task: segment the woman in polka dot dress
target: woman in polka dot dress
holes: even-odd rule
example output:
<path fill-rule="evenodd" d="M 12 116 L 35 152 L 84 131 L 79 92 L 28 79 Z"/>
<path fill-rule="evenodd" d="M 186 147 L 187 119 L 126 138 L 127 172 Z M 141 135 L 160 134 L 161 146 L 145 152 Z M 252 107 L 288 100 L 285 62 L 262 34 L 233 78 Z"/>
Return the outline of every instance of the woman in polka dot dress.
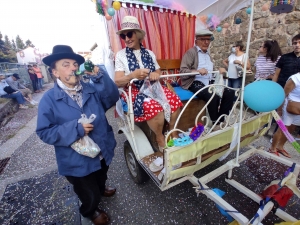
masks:
<path fill-rule="evenodd" d="M 162 133 L 164 123 L 164 119 L 169 120 L 170 129 L 173 129 L 177 118 L 180 112 L 180 108 L 182 104 L 178 96 L 163 86 L 163 90 L 169 104 L 160 104 L 161 102 L 157 99 L 149 98 L 151 97 L 139 93 L 144 81 L 148 76 L 150 81 L 158 81 L 161 73 L 160 68 L 152 51 L 145 49 L 142 44 L 141 44 L 146 32 L 141 29 L 137 18 L 130 16 L 125 16 L 122 21 L 121 28 L 117 33 L 125 42 L 127 47 L 116 54 L 115 69 L 115 82 L 118 87 L 123 87 L 125 92 L 128 94 L 128 84 L 133 79 L 139 79 L 132 84 L 132 100 L 134 107 L 135 121 L 138 122 L 147 121 L 150 128 L 156 135 L 156 139 L 158 143 L 161 152 L 166 145 L 164 136 Z M 177 137 L 177 133 L 173 131 L 173 137 Z M 123 101 L 127 99 L 122 95 Z M 166 117 L 169 113 L 169 118 Z"/>

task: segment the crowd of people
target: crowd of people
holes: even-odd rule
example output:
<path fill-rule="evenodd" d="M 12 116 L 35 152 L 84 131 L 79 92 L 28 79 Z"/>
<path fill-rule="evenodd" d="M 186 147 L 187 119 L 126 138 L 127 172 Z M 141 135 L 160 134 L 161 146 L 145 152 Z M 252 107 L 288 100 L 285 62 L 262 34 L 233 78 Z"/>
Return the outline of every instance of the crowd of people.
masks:
<path fill-rule="evenodd" d="M 0 98 L 14 99 L 18 102 L 20 110 L 21 109 L 26 109 L 28 108 L 27 104 L 33 105 L 37 105 L 39 103 L 33 99 L 32 96 L 33 93 L 39 93 L 42 91 L 44 91 L 43 86 L 43 77 L 41 69 L 36 65 L 38 64 L 34 64 L 32 65 L 27 65 L 27 70 L 29 78 L 30 79 L 32 83 L 32 87 L 33 91 L 28 87 L 27 87 L 19 81 L 21 81 L 20 75 L 16 73 L 9 75 L 0 74 Z M 50 75 L 52 75 L 51 72 Z"/>

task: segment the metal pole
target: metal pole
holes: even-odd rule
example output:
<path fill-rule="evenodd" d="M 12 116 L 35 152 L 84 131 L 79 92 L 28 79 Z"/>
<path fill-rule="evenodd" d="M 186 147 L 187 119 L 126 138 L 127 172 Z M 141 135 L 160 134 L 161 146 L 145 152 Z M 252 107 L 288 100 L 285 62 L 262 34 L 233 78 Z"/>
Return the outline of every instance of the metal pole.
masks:
<path fill-rule="evenodd" d="M 241 131 L 242 125 L 243 113 L 244 101 L 243 103 L 244 95 L 244 90 L 246 75 L 246 71 L 248 59 L 251 36 L 251 33 L 253 21 L 254 9 L 254 0 L 252 0 L 251 9 L 250 21 L 249 22 L 248 35 L 245 56 L 246 54 L 245 60 L 243 72 L 242 86 L 241 89 L 241 97 L 240 102 L 241 100 L 240 107 L 240 111 L 239 126 L 238 139 L 238 143 L 236 155 L 236 165 L 238 165 L 239 155 L 240 149 L 240 145 Z"/>

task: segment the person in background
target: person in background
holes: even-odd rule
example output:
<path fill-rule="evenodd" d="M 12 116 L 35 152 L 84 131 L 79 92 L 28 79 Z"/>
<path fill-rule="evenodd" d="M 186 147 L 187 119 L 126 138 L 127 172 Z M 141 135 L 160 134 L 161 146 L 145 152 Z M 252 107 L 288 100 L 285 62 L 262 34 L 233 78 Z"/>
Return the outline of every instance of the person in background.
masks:
<path fill-rule="evenodd" d="M 291 76 L 286 83 L 285 88 L 284 86 L 285 95 L 286 97 L 284 102 L 277 110 L 278 114 L 282 117 L 282 120 L 284 124 L 287 128 L 290 133 L 293 133 L 296 127 L 296 126 L 300 126 L 300 115 L 298 114 L 293 114 L 289 112 L 288 113 L 287 106 L 290 101 L 297 102 L 300 104 L 300 72 L 296 74 Z M 290 158 L 291 156 L 284 149 L 284 145 L 287 140 L 286 136 L 283 133 L 281 129 L 277 129 L 273 137 L 272 144 L 269 150 L 269 152 L 273 153 L 279 156 L 279 153 L 285 156 Z"/>
<path fill-rule="evenodd" d="M 48 71 L 52 80 L 54 81 L 54 79 L 51 67 L 48 67 Z"/>
<path fill-rule="evenodd" d="M 232 53 L 228 58 L 223 60 L 223 64 L 228 68 L 228 87 L 236 88 L 240 88 L 242 84 L 242 77 L 238 77 L 237 71 L 236 69 L 236 65 L 240 65 L 243 69 L 246 60 L 246 56 L 244 52 L 243 53 L 244 45 L 242 41 L 237 41 L 235 45 L 233 46 L 232 47 Z M 249 70 L 251 66 L 250 67 L 250 62 L 248 58 L 247 63 L 247 70 Z"/>
<path fill-rule="evenodd" d="M 267 40 L 262 43 L 262 44 L 259 49 L 259 55 L 254 65 L 256 69 L 255 78 L 257 80 L 264 80 L 266 79 L 271 81 L 275 73 L 276 67 L 276 65 L 280 58 L 282 54 L 281 50 L 276 40 Z"/>
<path fill-rule="evenodd" d="M 59 174 L 65 177 L 73 186 L 74 191 L 82 203 L 79 209 L 82 216 L 88 218 L 96 225 L 107 225 L 110 219 L 108 215 L 102 210 L 98 208 L 102 196 L 107 197 L 111 197 L 116 193 L 116 189 L 112 187 L 106 186 L 107 174 L 108 170 L 113 158 L 116 142 L 112 128 L 108 123 L 105 113 L 119 100 L 119 92 L 117 87 L 110 78 L 106 70 L 102 70 L 102 73 L 94 73 L 91 77 L 93 83 L 85 83 L 80 81 L 80 76 L 75 75 L 78 70 L 78 65 L 85 61 L 81 55 L 75 54 L 70 46 L 62 45 L 57 45 L 53 47 L 52 55 L 43 58 L 43 62 L 52 69 L 53 75 L 57 78 L 53 88 L 46 92 L 41 100 L 38 109 L 37 127 L 36 132 L 40 139 L 46 143 L 54 146 Z M 101 150 L 99 154 L 93 158 L 80 154 L 70 146 L 85 135 L 87 135 L 98 145 Z M 92 123 L 81 124 L 77 122 L 84 113 L 88 118 L 93 114 L 97 115 L 95 119 Z"/>
<path fill-rule="evenodd" d="M 180 69 L 180 73 L 189 73 L 196 72 L 200 74 L 198 75 L 182 76 L 181 78 L 182 88 L 189 90 L 194 93 L 198 91 L 208 85 L 212 75 L 209 71 L 213 71 L 213 63 L 209 54 L 208 49 L 211 42 L 213 33 L 210 31 L 205 29 L 201 29 L 196 32 L 195 39 L 195 46 L 189 49 L 184 55 L 181 62 Z M 197 94 L 197 97 L 207 102 L 211 99 L 211 100 L 211 101 L 207 107 L 210 117 L 213 122 L 217 121 L 220 116 L 224 114 L 228 115 L 232 107 L 232 102 L 234 101 L 235 93 L 234 91 L 227 88 L 225 88 L 223 93 L 222 100 L 216 93 L 212 99 L 211 98 L 213 94 L 209 92 L 208 87 Z M 223 68 L 218 69 L 222 75 L 226 74 L 226 70 Z M 225 117 L 222 117 L 219 122 L 223 122 Z"/>
<path fill-rule="evenodd" d="M 288 53 L 281 56 L 276 65 L 276 68 L 275 73 L 272 79 L 272 81 L 276 82 L 284 88 L 285 85 L 290 76 L 295 74 L 299 72 L 300 68 L 300 33 L 299 33 L 292 38 L 292 42 L 293 52 Z M 278 128 L 278 125 L 277 125 L 272 136 L 274 135 Z M 272 137 L 270 141 L 271 143 L 272 141 Z"/>
<path fill-rule="evenodd" d="M 33 70 L 31 65 L 28 65 L 28 72 L 30 79 L 32 82 L 33 89 L 35 93 L 39 93 L 40 92 L 39 88 L 37 75 L 35 74 L 34 70 Z"/>
<path fill-rule="evenodd" d="M 293 52 L 292 52 L 282 55 L 278 62 L 277 61 L 276 67 L 277 67 L 274 75 L 272 79 L 274 81 L 281 85 L 284 88 L 285 85 L 290 76 L 295 74 L 299 72 L 300 64 L 300 33 L 298 34 L 292 38 L 292 42 Z"/>
<path fill-rule="evenodd" d="M 30 102 L 33 105 L 35 105 L 39 103 L 32 99 L 32 97 L 31 90 L 27 88 L 19 82 L 20 78 L 18 74 L 13 74 L 13 75 L 7 78 L 6 81 L 9 86 L 16 91 L 20 91 L 26 100 Z"/>
<path fill-rule="evenodd" d="M 1 98 L 16 99 L 17 103 L 18 102 L 20 110 L 21 109 L 26 109 L 29 107 L 25 105 L 25 100 L 21 92 L 17 91 L 16 91 L 9 86 L 6 81 L 4 75 L 0 75 L 0 96 Z"/>
<path fill-rule="evenodd" d="M 38 81 L 39 90 L 44 91 L 43 86 L 43 76 L 40 68 L 36 66 L 38 65 L 34 64 L 32 69 L 33 69 L 36 75 L 37 75 Z"/>
<path fill-rule="evenodd" d="M 163 128 L 166 115 L 169 116 L 169 130 L 173 129 L 177 118 L 180 112 L 180 108 L 182 104 L 178 96 L 167 88 L 162 87 L 162 91 L 165 95 L 168 102 L 162 102 L 161 99 L 150 97 L 139 93 L 145 79 L 149 77 L 149 81 L 158 82 L 153 85 L 160 85 L 159 80 L 161 72 L 155 56 L 153 52 L 147 49 L 141 44 L 146 32 L 141 29 L 137 18 L 132 16 L 125 16 L 122 21 L 121 28 L 117 33 L 127 46 L 116 54 L 115 67 L 115 82 L 118 87 L 123 87 L 125 92 L 129 94 L 128 85 L 133 78 L 138 79 L 138 81 L 134 81 L 132 85 L 132 101 L 134 104 L 134 115 L 135 113 L 134 121 L 139 122 L 146 121 L 151 130 L 155 133 L 158 146 L 158 150 L 162 152 L 166 145 L 163 133 Z M 177 138 L 179 133 L 173 132 L 171 137 Z M 122 94 L 123 101 L 126 101 L 126 97 Z"/>

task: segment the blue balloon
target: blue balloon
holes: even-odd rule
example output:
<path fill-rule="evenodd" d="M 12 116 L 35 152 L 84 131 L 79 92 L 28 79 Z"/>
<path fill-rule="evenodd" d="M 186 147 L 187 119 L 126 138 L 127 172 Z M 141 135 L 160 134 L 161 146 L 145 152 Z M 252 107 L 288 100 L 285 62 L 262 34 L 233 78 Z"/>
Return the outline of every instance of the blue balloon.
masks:
<path fill-rule="evenodd" d="M 236 18 L 236 22 L 235 20 L 236 24 L 240 24 L 242 22 L 241 18 Z"/>
<path fill-rule="evenodd" d="M 263 81 L 257 81 L 250 84 L 245 87 L 244 92 L 244 101 L 247 105 L 250 108 L 255 111 L 262 112 L 269 112 L 278 108 L 283 102 L 285 98 L 285 95 L 284 90 L 278 83 L 271 81 L 265 80 L 261 80 Z"/>
<path fill-rule="evenodd" d="M 247 8 L 246 11 L 247 14 L 251 14 L 251 8 Z"/>
<path fill-rule="evenodd" d="M 114 16 L 115 15 L 115 11 L 114 8 L 109 8 L 107 11 L 110 16 Z"/>
<path fill-rule="evenodd" d="M 222 30 L 222 27 L 219 26 L 215 29 L 219 32 L 223 31 Z"/>

